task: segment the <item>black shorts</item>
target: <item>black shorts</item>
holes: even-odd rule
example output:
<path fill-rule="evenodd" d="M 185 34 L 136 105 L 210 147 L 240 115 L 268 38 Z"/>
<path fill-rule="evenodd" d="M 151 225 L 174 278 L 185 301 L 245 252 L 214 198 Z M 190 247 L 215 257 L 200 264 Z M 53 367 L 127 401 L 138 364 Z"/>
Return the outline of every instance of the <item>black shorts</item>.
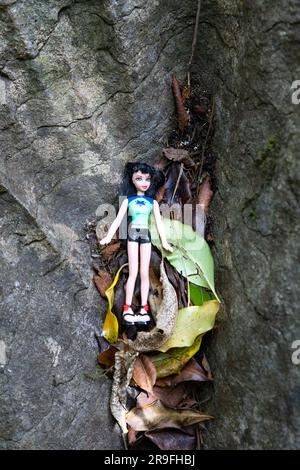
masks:
<path fill-rule="evenodd" d="M 134 241 L 140 243 L 147 243 L 151 242 L 151 237 L 150 230 L 147 228 L 140 228 L 130 227 L 132 228 L 128 228 L 128 233 L 127 240 L 130 241 Z"/>

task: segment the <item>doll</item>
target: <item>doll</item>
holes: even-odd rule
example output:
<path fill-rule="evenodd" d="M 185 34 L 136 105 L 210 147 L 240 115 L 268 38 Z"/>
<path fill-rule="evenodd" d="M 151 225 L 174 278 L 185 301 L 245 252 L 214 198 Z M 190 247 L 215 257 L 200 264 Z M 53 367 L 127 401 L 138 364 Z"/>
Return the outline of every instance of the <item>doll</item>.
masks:
<path fill-rule="evenodd" d="M 139 326 L 147 326 L 151 321 L 149 313 L 148 299 L 149 289 L 149 269 L 151 253 L 151 237 L 149 227 L 149 218 L 152 211 L 163 248 L 173 253 L 173 249 L 168 243 L 161 217 L 159 205 L 155 198 L 159 188 L 163 186 L 165 182 L 165 176 L 161 171 L 146 163 L 138 162 L 128 162 L 125 167 L 124 174 L 123 183 L 121 187 L 121 193 L 126 196 L 121 205 L 116 218 L 111 225 L 106 236 L 99 241 L 101 245 L 108 244 L 111 240 L 122 221 L 123 217 L 127 214 L 127 249 L 129 269 L 129 276 L 126 285 L 126 299 L 123 308 L 123 320 L 126 326 L 136 325 Z M 136 280 L 138 272 L 139 258 L 140 258 L 141 302 L 137 313 L 133 312 L 131 305 Z"/>

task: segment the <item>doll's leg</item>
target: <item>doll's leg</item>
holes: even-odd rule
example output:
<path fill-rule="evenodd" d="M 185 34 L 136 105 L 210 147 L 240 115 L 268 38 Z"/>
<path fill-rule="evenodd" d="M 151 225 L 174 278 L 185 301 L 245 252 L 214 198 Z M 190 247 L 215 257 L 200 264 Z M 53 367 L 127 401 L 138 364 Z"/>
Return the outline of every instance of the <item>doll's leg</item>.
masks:
<path fill-rule="evenodd" d="M 131 305 L 134 289 L 138 271 L 138 255 L 139 257 L 138 248 L 139 244 L 137 242 L 131 241 L 127 241 L 127 249 L 129 268 L 129 276 L 126 285 L 126 304 Z"/>
<path fill-rule="evenodd" d="M 150 317 L 147 312 L 148 308 L 147 302 L 149 291 L 149 269 L 151 254 L 151 243 L 140 243 L 140 269 L 141 291 L 141 307 L 138 315 L 137 316 L 137 322 L 142 324 L 146 324 L 150 321 Z"/>
<path fill-rule="evenodd" d="M 140 267 L 141 289 L 141 304 L 145 306 L 148 300 L 149 288 L 149 269 L 151 253 L 151 243 L 141 243 L 140 246 L 140 252 L 141 256 L 140 261 Z"/>
<path fill-rule="evenodd" d="M 147 304 L 147 302 L 149 291 L 149 269 L 151 254 L 151 243 L 141 243 L 140 246 L 140 269 L 141 291 L 141 304 L 143 305 Z"/>

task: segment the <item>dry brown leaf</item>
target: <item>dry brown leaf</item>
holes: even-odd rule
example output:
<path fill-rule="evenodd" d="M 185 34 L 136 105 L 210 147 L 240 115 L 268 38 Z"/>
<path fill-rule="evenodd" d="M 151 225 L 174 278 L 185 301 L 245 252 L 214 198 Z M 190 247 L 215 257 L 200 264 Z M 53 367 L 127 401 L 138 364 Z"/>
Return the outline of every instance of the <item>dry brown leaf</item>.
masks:
<path fill-rule="evenodd" d="M 198 200 L 198 204 L 200 204 L 203 208 L 206 214 L 207 214 L 209 205 L 213 195 L 214 194 L 210 186 L 210 177 L 211 176 L 207 175 L 204 180 L 202 184 L 200 185 L 197 198 Z"/>
<path fill-rule="evenodd" d="M 179 408 L 183 409 L 184 408 L 190 409 L 193 408 L 194 405 L 198 405 L 198 402 L 193 398 L 187 398 L 180 402 Z"/>
<path fill-rule="evenodd" d="M 156 369 L 150 358 L 147 356 L 142 354 L 137 357 L 135 361 L 133 371 L 133 378 L 136 384 L 141 388 L 146 391 L 151 392 L 154 385 L 156 381 Z"/>
<path fill-rule="evenodd" d="M 171 408 L 175 408 L 179 407 L 182 401 L 188 397 L 188 392 L 186 384 L 182 383 L 175 386 L 168 387 L 162 388 L 154 385 L 153 392 L 154 396 L 162 402 L 166 406 Z"/>
<path fill-rule="evenodd" d="M 154 166 L 158 169 L 164 172 L 166 167 L 167 162 L 166 161 L 166 160 L 162 154 L 161 156 L 160 154 L 159 159 L 155 164 Z"/>
<path fill-rule="evenodd" d="M 178 115 L 178 126 L 181 131 L 185 129 L 189 122 L 189 116 L 184 106 L 184 101 L 182 97 L 180 89 L 180 85 L 174 73 L 172 75 L 172 86 L 173 92 L 176 102 L 177 109 Z"/>
<path fill-rule="evenodd" d="M 119 250 L 121 246 L 121 242 L 115 242 L 117 243 L 112 243 L 105 246 L 104 247 L 101 251 L 102 256 L 105 261 L 110 262 L 114 254 L 119 251 Z"/>
<path fill-rule="evenodd" d="M 204 354 L 201 361 L 201 365 L 206 372 L 208 379 L 209 380 L 213 380 L 213 375 L 212 375 L 210 367 L 207 359 L 205 355 Z"/>
<path fill-rule="evenodd" d="M 173 429 L 166 430 L 168 429 L 160 431 L 152 431 L 145 433 L 145 436 L 153 442 L 159 449 L 164 450 L 191 450 L 195 449 L 196 445 L 196 435 L 190 435 L 186 433 L 181 430 Z"/>
<path fill-rule="evenodd" d="M 98 275 L 94 275 L 93 278 L 94 282 L 102 297 L 106 298 L 105 292 L 108 287 L 112 284 L 113 280 L 112 276 L 107 272 L 102 270 L 98 270 Z"/>
<path fill-rule="evenodd" d="M 115 362 L 115 353 L 119 350 L 110 344 L 109 348 L 102 352 L 98 354 L 97 359 L 98 362 L 101 367 L 105 369 L 108 369 L 114 366 Z"/>
<path fill-rule="evenodd" d="M 187 177 L 184 172 L 180 173 L 181 171 L 181 164 L 177 163 L 172 163 L 167 176 L 167 180 L 165 184 L 165 199 L 168 205 L 179 202 L 182 206 L 186 203 L 190 202 L 192 196 L 190 187 L 190 183 Z"/>
<path fill-rule="evenodd" d="M 198 204 L 198 200 L 197 197 L 193 197 L 189 202 L 192 206 L 192 220 L 188 217 L 186 221 L 185 220 L 185 224 L 192 226 L 193 230 L 195 230 L 197 234 L 204 238 L 205 236 L 205 227 L 207 222 L 207 218 L 203 205 Z"/>
<path fill-rule="evenodd" d="M 175 386 L 167 387 L 161 388 L 163 387 L 154 386 L 152 392 L 150 393 L 141 392 L 137 398 L 137 406 L 140 407 L 150 404 L 159 399 L 164 405 L 173 408 L 181 407 L 181 403 L 186 401 L 188 399 L 189 393 L 187 389 L 186 384 L 182 383 Z"/>
<path fill-rule="evenodd" d="M 148 431 L 156 429 L 169 428 L 176 428 L 180 429 L 184 426 L 188 426 L 200 422 L 214 418 L 213 416 L 207 415 L 201 412 L 188 409 L 178 410 L 166 407 L 160 400 L 156 400 L 156 401 L 147 406 L 133 408 L 126 415 L 126 421 L 135 431 Z"/>
<path fill-rule="evenodd" d="M 129 426 L 128 427 L 128 444 L 132 446 L 133 445 L 134 445 L 137 439 L 137 434 L 138 434 L 134 429 Z"/>
<path fill-rule="evenodd" d="M 178 374 L 163 378 L 157 380 L 156 385 L 160 387 L 172 386 L 173 385 L 178 384 L 182 382 L 189 381 L 205 381 L 212 380 L 211 376 L 208 376 L 207 372 L 193 357 L 183 368 L 179 374 Z"/>
<path fill-rule="evenodd" d="M 156 199 L 157 201 L 159 205 L 162 200 L 163 200 L 165 191 L 165 187 L 163 185 L 162 187 L 158 189 L 156 196 L 155 200 Z"/>
<path fill-rule="evenodd" d="M 187 168 L 191 167 L 195 165 L 195 163 L 190 156 L 188 151 L 183 149 L 177 149 L 175 148 L 169 147 L 162 149 L 163 153 L 167 159 L 177 162 L 183 162 L 185 166 Z"/>

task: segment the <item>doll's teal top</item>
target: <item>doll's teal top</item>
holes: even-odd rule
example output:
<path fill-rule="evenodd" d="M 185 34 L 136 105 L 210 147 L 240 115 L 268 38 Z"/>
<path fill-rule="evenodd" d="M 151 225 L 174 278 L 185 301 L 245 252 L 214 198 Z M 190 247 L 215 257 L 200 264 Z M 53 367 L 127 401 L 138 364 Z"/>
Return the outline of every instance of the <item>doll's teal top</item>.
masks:
<path fill-rule="evenodd" d="M 148 223 L 151 212 L 153 207 L 154 201 L 153 199 L 147 196 L 141 195 L 136 195 L 128 197 L 128 215 L 130 219 L 131 226 L 137 228 L 135 227 L 142 228 L 148 228 Z"/>

